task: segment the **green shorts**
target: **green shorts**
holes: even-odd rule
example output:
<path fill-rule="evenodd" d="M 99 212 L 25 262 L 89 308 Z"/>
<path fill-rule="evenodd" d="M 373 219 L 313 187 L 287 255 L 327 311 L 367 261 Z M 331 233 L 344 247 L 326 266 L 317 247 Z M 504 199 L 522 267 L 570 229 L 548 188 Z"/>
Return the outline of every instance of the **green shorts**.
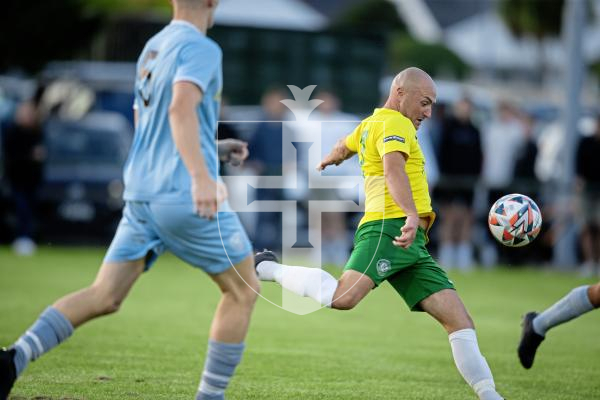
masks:
<path fill-rule="evenodd" d="M 372 279 L 376 286 L 387 280 L 401 296 L 412 311 L 422 311 L 419 303 L 428 296 L 444 289 L 454 289 L 454 285 L 445 272 L 437 263 L 428 252 L 425 246 L 427 239 L 425 231 L 419 226 L 414 242 L 407 250 L 393 245 L 393 238 L 400 235 L 400 230 L 404 223 L 406 218 L 396 218 L 366 222 L 358 228 L 354 240 L 354 248 L 344 270 L 353 270 L 363 273 Z"/>

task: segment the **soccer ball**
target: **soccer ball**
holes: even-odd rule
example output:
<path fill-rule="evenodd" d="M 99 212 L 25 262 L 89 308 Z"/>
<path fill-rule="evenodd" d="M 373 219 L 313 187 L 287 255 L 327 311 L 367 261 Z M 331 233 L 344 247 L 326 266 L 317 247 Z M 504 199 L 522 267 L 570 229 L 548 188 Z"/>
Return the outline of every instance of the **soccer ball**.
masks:
<path fill-rule="evenodd" d="M 504 245 L 510 247 L 519 247 L 524 246 L 533 241 L 540 231 L 542 223 L 542 217 L 539 208 L 535 202 L 527 196 L 519 194 L 510 194 L 502 197 L 494 203 L 489 212 L 488 221 L 489 228 L 495 239 Z"/>

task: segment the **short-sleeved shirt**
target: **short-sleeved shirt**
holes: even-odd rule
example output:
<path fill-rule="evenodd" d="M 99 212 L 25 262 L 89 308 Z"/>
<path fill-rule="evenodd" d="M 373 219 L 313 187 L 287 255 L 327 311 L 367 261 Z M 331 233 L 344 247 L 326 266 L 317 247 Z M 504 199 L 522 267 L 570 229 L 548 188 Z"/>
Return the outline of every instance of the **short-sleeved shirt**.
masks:
<path fill-rule="evenodd" d="M 411 121 L 399 112 L 385 108 L 377 108 L 372 115 L 362 121 L 358 127 L 346 138 L 346 145 L 349 150 L 357 152 L 365 182 L 366 203 L 364 215 L 360 222 L 359 226 L 367 222 L 385 219 L 406 217 L 406 213 L 392 198 L 385 183 L 383 164 L 383 155 L 397 151 L 404 154 L 407 160 L 405 166 L 416 208 L 419 216 L 430 218 L 430 227 L 436 217 L 432 209 L 425 169 L 425 159 L 418 142 L 415 128 Z"/>
<path fill-rule="evenodd" d="M 135 87 L 135 107 L 138 113 L 138 121 L 132 146 L 124 170 L 125 191 L 124 199 L 128 201 L 141 201 L 172 204 L 191 202 L 191 179 L 175 145 L 169 123 L 169 108 L 173 93 L 173 83 L 185 81 L 197 85 L 203 93 L 203 98 L 197 109 L 200 129 L 198 133 L 207 169 L 213 179 L 218 179 L 219 167 L 215 136 L 217 125 L 222 87 L 222 52 L 219 46 L 190 23 L 179 20 L 174 20 L 148 41 L 138 60 Z"/>

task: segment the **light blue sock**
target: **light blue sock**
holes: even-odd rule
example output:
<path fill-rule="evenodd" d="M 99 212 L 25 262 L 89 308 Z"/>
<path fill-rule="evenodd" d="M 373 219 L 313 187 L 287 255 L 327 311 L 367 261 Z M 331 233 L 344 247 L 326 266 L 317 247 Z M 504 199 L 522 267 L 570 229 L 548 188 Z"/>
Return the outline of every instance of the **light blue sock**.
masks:
<path fill-rule="evenodd" d="M 549 308 L 544 311 L 534 318 L 533 323 L 533 330 L 541 336 L 545 336 L 546 332 L 553 327 L 573 319 L 593 309 L 594 308 L 588 296 L 588 290 L 589 286 L 582 286 L 576 288 Z"/>
<path fill-rule="evenodd" d="M 234 373 L 236 366 L 240 363 L 245 346 L 244 343 L 234 344 L 225 343 L 209 340 L 207 355 L 199 389 L 195 400 L 224 400 L 224 392 L 230 380 Z"/>
<path fill-rule="evenodd" d="M 50 306 L 43 312 L 37 320 L 18 340 L 12 347 L 17 350 L 14 359 L 17 375 L 18 377 L 26 367 L 30 361 L 33 361 L 65 340 L 73 333 L 74 329 L 70 321 L 61 313 L 56 309 Z"/>

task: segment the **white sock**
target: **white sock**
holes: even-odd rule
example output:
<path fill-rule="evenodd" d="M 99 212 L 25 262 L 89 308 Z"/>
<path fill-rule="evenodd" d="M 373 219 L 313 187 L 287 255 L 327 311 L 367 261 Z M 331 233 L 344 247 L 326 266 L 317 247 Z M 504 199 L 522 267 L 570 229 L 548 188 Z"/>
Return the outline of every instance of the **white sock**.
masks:
<path fill-rule="evenodd" d="M 555 326 L 566 322 L 594 309 L 588 295 L 588 290 L 589 286 L 582 286 L 574 289 L 568 294 L 553 305 L 538 315 L 533 321 L 533 328 L 539 335 L 544 336 L 548 330 Z"/>
<path fill-rule="evenodd" d="M 258 264 L 256 269 L 259 280 L 264 281 L 275 281 L 275 274 L 280 272 L 282 268 L 281 264 L 271 261 L 263 261 Z"/>
<path fill-rule="evenodd" d="M 263 261 L 257 267 L 257 271 L 259 279 L 265 281 L 274 281 L 280 284 L 284 288 L 304 297 L 308 297 L 330 308 L 338 282 L 334 277 L 325 271 L 319 268 L 310 268 L 298 266 L 288 266 L 270 261 Z"/>
<path fill-rule="evenodd" d="M 479 349 L 475 330 L 471 329 L 463 329 L 449 334 L 449 339 L 455 363 L 460 373 L 468 384 L 470 385 L 481 400 L 502 400 L 503 398 L 496 392 L 493 377 L 490 369 L 485 359 L 481 354 Z"/>

